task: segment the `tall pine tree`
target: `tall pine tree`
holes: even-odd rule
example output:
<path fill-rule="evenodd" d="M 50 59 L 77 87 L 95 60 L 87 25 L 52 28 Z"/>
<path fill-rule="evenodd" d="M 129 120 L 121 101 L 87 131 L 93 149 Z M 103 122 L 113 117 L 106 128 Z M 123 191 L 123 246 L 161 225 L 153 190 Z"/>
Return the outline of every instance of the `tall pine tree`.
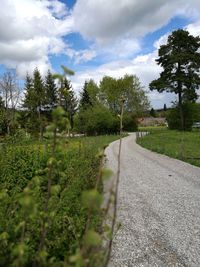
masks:
<path fill-rule="evenodd" d="M 70 81 L 66 78 L 64 78 L 61 84 L 61 87 L 59 91 L 59 98 L 60 104 L 68 114 L 69 116 L 70 123 L 71 125 L 72 130 L 74 125 L 74 121 L 73 119 L 75 114 L 77 110 L 77 100 L 73 91 Z"/>
<path fill-rule="evenodd" d="M 51 72 L 48 69 L 48 72 L 45 78 L 45 105 L 46 105 L 52 110 L 58 103 L 58 92 L 57 87 L 55 83 L 55 81 Z"/>
<path fill-rule="evenodd" d="M 196 92 L 200 85 L 199 71 L 200 69 L 200 55 L 199 51 L 200 45 L 200 37 L 194 37 L 188 33 L 190 32 L 180 29 L 175 31 L 168 37 L 168 41 L 166 45 L 162 45 L 159 50 L 159 58 L 155 61 L 164 69 L 161 73 L 159 78 L 155 80 L 150 83 L 150 89 L 160 92 L 166 91 L 175 93 L 178 97 L 178 105 L 180 113 L 181 129 L 184 130 L 185 128 L 186 113 L 184 113 L 183 104 L 190 102 L 195 102 L 198 97 L 197 92 Z"/>
<path fill-rule="evenodd" d="M 88 90 L 87 86 L 88 88 L 88 83 L 85 81 L 82 93 L 81 94 L 80 102 L 79 107 L 79 109 L 86 109 L 92 106 L 92 101 L 89 94 Z"/>
<path fill-rule="evenodd" d="M 28 73 L 26 76 L 24 91 L 25 91 L 25 97 L 23 103 L 23 107 L 27 109 L 30 113 L 30 111 L 34 111 L 35 107 L 34 102 L 34 92 L 33 81 L 31 77 L 30 77 Z"/>

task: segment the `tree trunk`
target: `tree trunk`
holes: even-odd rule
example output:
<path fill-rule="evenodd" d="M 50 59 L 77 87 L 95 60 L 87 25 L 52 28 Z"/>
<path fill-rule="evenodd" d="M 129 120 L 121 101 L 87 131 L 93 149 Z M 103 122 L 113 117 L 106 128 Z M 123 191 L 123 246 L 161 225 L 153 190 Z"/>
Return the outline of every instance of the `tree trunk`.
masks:
<path fill-rule="evenodd" d="M 39 108 L 38 112 L 39 126 L 39 139 L 42 140 L 43 138 L 43 130 L 41 117 L 40 110 Z"/>
<path fill-rule="evenodd" d="M 182 93 L 180 92 L 179 91 L 178 96 L 179 109 L 180 113 L 181 125 L 181 129 L 182 131 L 185 130 L 184 121 L 183 104 L 182 106 Z"/>
<path fill-rule="evenodd" d="M 184 115 L 183 111 L 182 98 L 182 83 L 179 79 L 178 82 L 178 103 L 180 112 L 181 126 L 181 130 L 183 131 L 185 127 L 184 126 Z M 178 63 L 178 67 L 177 74 L 180 75 L 181 71 L 181 65 L 179 61 Z"/>

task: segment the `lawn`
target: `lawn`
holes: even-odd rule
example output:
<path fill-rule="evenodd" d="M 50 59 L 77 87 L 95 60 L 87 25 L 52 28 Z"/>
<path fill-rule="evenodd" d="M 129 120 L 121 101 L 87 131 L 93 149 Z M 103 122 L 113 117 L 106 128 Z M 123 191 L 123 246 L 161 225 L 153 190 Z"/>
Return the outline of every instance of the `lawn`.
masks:
<path fill-rule="evenodd" d="M 200 167 L 200 131 L 184 132 L 173 130 L 169 130 L 165 127 L 144 127 L 139 129 L 140 131 L 149 132 L 149 134 L 137 140 L 137 142 L 142 146 L 153 151 L 170 156 L 171 157 L 183 160 L 192 164 Z"/>

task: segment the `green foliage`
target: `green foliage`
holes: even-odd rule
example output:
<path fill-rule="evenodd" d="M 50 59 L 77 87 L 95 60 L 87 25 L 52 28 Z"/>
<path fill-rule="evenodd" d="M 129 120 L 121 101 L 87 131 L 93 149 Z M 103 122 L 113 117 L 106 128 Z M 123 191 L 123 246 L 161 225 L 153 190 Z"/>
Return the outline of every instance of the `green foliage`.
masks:
<path fill-rule="evenodd" d="M 5 110 L 4 109 L 0 109 L 0 134 L 5 134 L 7 132 L 7 128 L 6 117 Z"/>
<path fill-rule="evenodd" d="M 68 115 L 70 122 L 71 127 L 73 130 L 74 124 L 74 116 L 77 110 L 77 104 L 78 106 L 77 99 L 74 94 L 70 81 L 65 78 L 64 79 L 59 90 L 59 100 L 60 104 L 68 114 Z"/>
<path fill-rule="evenodd" d="M 107 134 L 119 131 L 118 128 L 119 121 L 117 117 L 112 114 L 109 110 L 109 109 L 101 105 L 97 105 L 90 108 L 81 111 L 76 118 L 75 122 L 75 126 L 78 131 L 92 135 Z"/>
<path fill-rule="evenodd" d="M 81 94 L 80 102 L 79 107 L 80 110 L 85 110 L 89 108 L 93 105 L 91 97 L 88 91 L 88 84 L 89 83 L 85 82 L 82 93 Z"/>
<path fill-rule="evenodd" d="M 100 83 L 100 95 L 99 97 L 101 102 L 108 106 L 112 113 L 119 114 L 120 112 L 121 105 L 120 100 L 122 97 L 125 99 L 124 111 L 127 112 L 137 114 L 137 115 L 141 114 L 145 110 L 149 108 L 149 103 L 144 91 L 137 76 L 133 75 L 125 75 L 123 78 L 117 79 L 107 76 L 102 79 Z"/>
<path fill-rule="evenodd" d="M 51 109 L 55 107 L 57 105 L 58 101 L 58 96 L 57 87 L 54 80 L 52 73 L 48 70 L 48 72 L 45 78 L 45 104 L 49 106 L 50 108 Z"/>
<path fill-rule="evenodd" d="M 123 117 L 123 130 L 125 131 L 129 131 L 134 132 L 132 131 L 137 131 L 138 125 L 137 119 L 135 115 L 130 113 L 125 113 Z"/>
<path fill-rule="evenodd" d="M 118 138 L 112 136 L 70 139 L 70 143 L 63 137 L 57 138 L 57 130 L 59 129 L 60 133 L 68 127 L 63 109 L 57 108 L 53 113 L 53 122 L 49 127 L 48 131 L 52 132 L 52 139 L 51 143 L 41 143 L 33 141 L 8 144 L 0 147 L 1 153 L 5 156 L 0 158 L 0 198 L 1 202 L 0 207 L 0 240 L 1 244 L 0 257 L 0 266 L 63 266 L 64 264 L 68 266 L 98 266 L 96 262 L 99 260 L 99 247 L 102 241 L 99 233 L 101 222 L 101 215 L 100 206 L 102 202 L 102 198 L 100 191 L 102 187 L 101 182 L 97 187 L 97 175 L 101 158 L 97 156 L 99 149 L 104 147 L 109 142 Z"/>
<path fill-rule="evenodd" d="M 166 45 L 162 45 L 159 50 L 159 57 L 156 61 L 163 69 L 158 79 L 151 82 L 150 87 L 151 90 L 156 90 L 159 92 L 167 91 L 168 92 L 172 92 L 178 95 L 178 104 L 180 113 L 181 125 L 181 129 L 184 130 L 186 125 L 185 123 L 186 119 L 183 104 L 188 103 L 195 102 L 198 97 L 196 90 L 199 89 L 200 81 L 199 75 L 200 63 L 200 55 L 199 51 L 200 45 L 200 37 L 195 37 L 189 34 L 189 32 L 184 30 L 179 29 L 173 32 L 168 38 L 168 42 Z"/>
<path fill-rule="evenodd" d="M 184 104 L 183 105 L 184 123 L 184 129 L 190 131 L 192 128 L 193 123 L 196 121 L 200 121 L 200 107 L 198 103 L 186 103 Z M 170 129 L 176 129 L 181 130 L 182 128 L 181 120 L 180 116 L 180 112 L 179 107 L 175 107 L 175 108 L 168 110 L 167 115 L 167 120 L 169 128 Z"/>
<path fill-rule="evenodd" d="M 76 117 L 75 124 L 75 130 L 91 135 L 97 134 L 106 134 L 119 132 L 119 115 L 121 111 L 121 99 L 124 98 L 124 111 L 125 113 L 123 121 L 124 129 L 126 131 L 133 131 L 137 129 L 137 123 L 136 116 L 141 115 L 149 107 L 149 103 L 144 91 L 140 84 L 139 80 L 136 76 L 130 75 L 125 75 L 123 78 L 117 79 L 107 76 L 103 78 L 98 87 L 93 80 L 85 83 L 83 90 L 80 101 L 79 111 Z"/>
<path fill-rule="evenodd" d="M 152 90 L 155 89 L 162 93 L 164 91 L 173 92 L 176 94 L 181 93 L 185 101 L 194 101 L 197 97 L 195 90 L 199 88 L 200 81 L 198 73 L 200 66 L 200 55 L 198 51 L 200 44 L 200 38 L 192 36 L 187 31 L 183 30 L 175 30 L 168 38 L 168 42 L 166 45 L 162 45 L 159 50 L 159 58 L 156 60 L 158 64 L 162 66 L 164 69 L 160 76 L 160 78 L 151 82 L 150 87 Z"/>
<path fill-rule="evenodd" d="M 27 75 L 25 83 L 25 98 L 23 104 L 24 109 L 25 108 L 26 112 L 25 114 L 21 113 L 21 114 L 25 120 L 24 123 L 21 119 L 22 125 L 22 126 L 31 132 L 38 134 L 39 132 L 41 137 L 42 136 L 44 128 L 45 120 L 46 119 L 42 116 L 41 111 L 44 106 L 45 105 L 47 100 L 45 90 L 45 85 L 40 73 L 38 69 L 36 68 L 33 73 L 33 79 L 28 75 Z"/>

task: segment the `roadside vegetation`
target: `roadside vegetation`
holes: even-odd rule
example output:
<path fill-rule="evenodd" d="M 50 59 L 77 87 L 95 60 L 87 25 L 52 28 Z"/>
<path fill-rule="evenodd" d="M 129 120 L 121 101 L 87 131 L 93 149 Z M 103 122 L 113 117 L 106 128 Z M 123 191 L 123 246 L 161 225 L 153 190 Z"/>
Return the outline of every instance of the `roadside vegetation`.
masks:
<path fill-rule="evenodd" d="M 97 180 L 103 155 L 103 149 L 109 143 L 119 138 L 117 135 L 111 136 L 85 137 L 69 139 L 60 136 L 52 156 L 52 144 L 48 142 L 42 142 L 26 140 L 11 140 L 5 145 L 1 145 L 0 152 L 4 156 L 0 158 L 0 186 L 1 190 L 0 197 L 1 201 L 0 210 L 0 241 L 1 245 L 0 256 L 0 266 L 44 266 L 83 266 L 83 260 L 89 261 L 87 266 L 98 266 L 101 259 L 99 247 L 101 243 L 101 239 L 98 233 L 101 233 L 102 218 L 102 214 L 99 206 L 102 201 L 101 193 L 103 189 L 101 179 L 97 185 Z M 51 185 L 50 192 L 48 185 L 51 181 Z M 87 210 L 91 209 L 89 215 Z M 78 261 L 81 265 L 76 265 Z M 83 237 L 87 239 L 83 241 Z"/>
<path fill-rule="evenodd" d="M 127 75 L 118 79 L 104 77 L 99 86 L 92 80 L 85 82 L 78 102 L 68 76 L 74 73 L 62 65 L 62 74 L 53 74 L 49 71 L 44 78 L 36 68 L 32 74 L 27 74 L 22 97 L 15 74 L 10 71 L 6 72 L 0 80 L 0 188 L 0 266 L 14 266 L 18 267 L 35 266 L 70 266 L 85 267 L 102 266 L 107 259 L 107 251 L 101 249 L 103 244 L 112 238 L 112 229 L 102 222 L 107 217 L 108 207 L 104 211 L 100 208 L 103 201 L 103 180 L 111 174 L 103 168 L 105 146 L 119 138 L 121 119 L 120 112 L 123 98 L 124 118 L 124 130 L 137 130 L 137 122 L 136 117 L 149 107 L 149 103 L 144 91 L 137 77 L 133 75 Z M 109 206 L 115 194 L 114 190 L 110 193 Z"/>
<path fill-rule="evenodd" d="M 23 88 L 19 87 L 19 83 L 14 71 L 8 70 L 0 78 L 0 212 L 0 267 L 8 266 L 23 267 L 34 266 L 51 267 L 64 266 L 87 267 L 101 267 L 108 263 L 114 230 L 117 204 L 117 188 L 112 190 L 108 203 L 114 202 L 115 214 L 111 229 L 108 225 L 102 224 L 103 219 L 107 219 L 108 208 L 101 210 L 103 182 L 111 173 L 103 168 L 103 149 L 108 143 L 121 137 L 123 116 L 123 131 L 136 131 L 138 127 L 138 118 L 143 118 L 145 114 L 149 113 L 150 105 L 145 91 L 136 75 L 125 75 L 120 78 L 104 76 L 98 85 L 93 79 L 84 82 L 79 98 L 76 96 L 69 78 L 74 72 L 61 65 L 61 73 L 52 74 L 49 70 L 44 77 L 37 68 L 31 73 L 27 73 Z M 167 118 L 170 129 L 191 130 L 194 122 L 199 120 L 199 106 L 195 103 L 200 82 L 197 72 L 200 66 L 200 57 L 197 51 L 200 46 L 199 39 L 191 36 L 185 31 L 180 30 L 169 36 L 168 46 L 160 46 L 158 63 L 164 70 L 159 79 L 154 81 L 150 85 L 150 90 L 167 91 L 173 92 L 178 95 L 178 101 L 172 109 L 168 110 L 165 104 L 162 112 Z M 173 157 L 182 159 L 199 166 L 199 132 L 186 132 L 170 131 L 163 128 L 156 130 L 145 129 L 152 133 L 138 140 L 140 144 L 150 149 Z M 102 251 L 102 245 L 106 241 L 110 241 L 109 251 Z M 156 118 L 156 112 L 151 108 L 151 116 Z M 120 171 L 118 166 L 118 181 Z M 186 51 L 189 46 L 191 51 Z"/>
<path fill-rule="evenodd" d="M 190 131 L 185 132 L 176 130 L 170 130 L 165 127 L 140 127 L 139 129 L 140 131 L 149 133 L 149 134 L 138 139 L 137 143 L 146 148 L 159 153 L 188 162 L 189 163 L 200 167 L 200 130 L 196 130 Z"/>

